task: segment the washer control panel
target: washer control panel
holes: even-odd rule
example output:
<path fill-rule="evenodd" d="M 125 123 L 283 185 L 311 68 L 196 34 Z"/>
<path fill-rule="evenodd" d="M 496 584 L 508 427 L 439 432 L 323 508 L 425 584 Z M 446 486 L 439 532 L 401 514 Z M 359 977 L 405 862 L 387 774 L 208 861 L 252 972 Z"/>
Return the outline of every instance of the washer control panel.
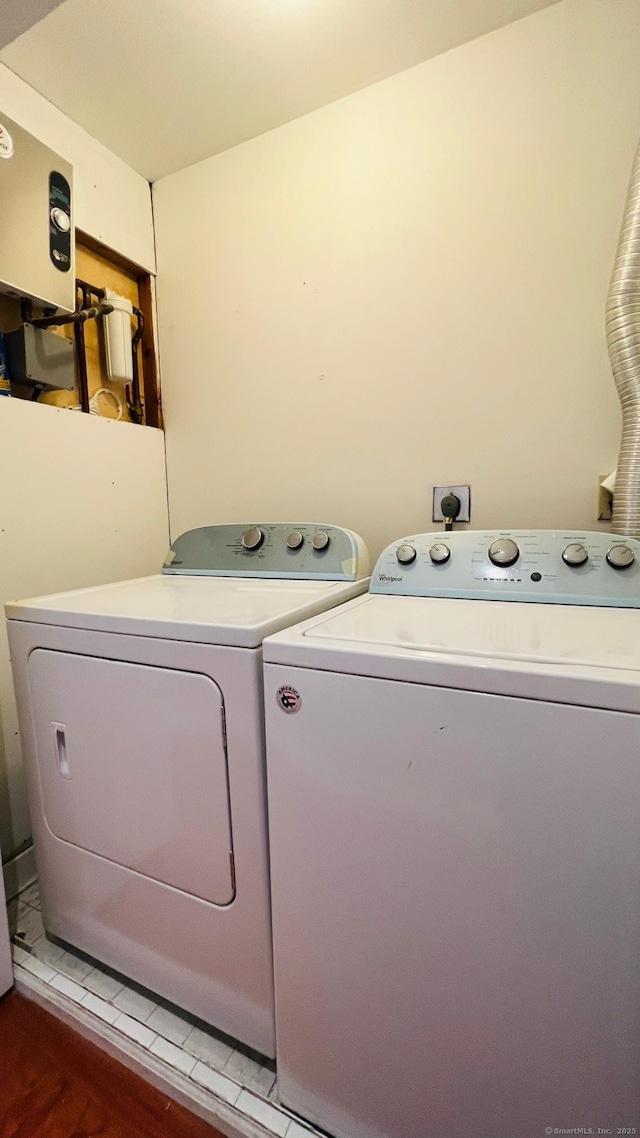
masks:
<path fill-rule="evenodd" d="M 350 530 L 330 525 L 293 522 L 211 526 L 190 530 L 175 540 L 166 556 L 162 571 L 167 574 L 351 581 L 365 578 L 370 571 L 368 551 L 362 539 Z"/>
<path fill-rule="evenodd" d="M 611 534 L 580 531 L 459 531 L 445 532 L 441 531 L 401 538 L 385 549 L 375 567 L 370 586 L 370 592 L 410 596 L 428 596 L 640 608 L 640 541 Z"/>

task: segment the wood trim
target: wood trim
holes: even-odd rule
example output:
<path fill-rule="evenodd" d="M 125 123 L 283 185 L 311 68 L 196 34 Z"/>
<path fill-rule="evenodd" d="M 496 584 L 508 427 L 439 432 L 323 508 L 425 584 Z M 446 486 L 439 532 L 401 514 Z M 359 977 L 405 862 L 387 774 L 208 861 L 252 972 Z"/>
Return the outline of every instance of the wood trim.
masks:
<path fill-rule="evenodd" d="M 146 274 L 138 278 L 139 306 L 144 318 L 144 330 L 141 342 L 142 362 L 142 391 L 145 410 L 146 425 L 163 429 L 163 421 L 161 395 L 154 334 L 154 309 L 151 276 Z"/>
<path fill-rule="evenodd" d="M 75 230 L 76 242 L 88 250 L 102 257 L 139 280 L 142 277 L 151 275 L 147 270 L 131 261 L 121 254 L 102 243 L 92 236 L 79 229 Z"/>
<path fill-rule="evenodd" d="M 90 235 L 78 229 L 76 233 L 76 243 L 108 261 L 136 279 L 139 293 L 139 307 L 144 319 L 144 331 L 140 347 L 141 357 L 141 385 L 145 414 L 144 421 L 145 425 L 163 429 L 163 423 L 160 382 L 154 331 L 154 300 L 151 274 L 116 251 L 112 250 Z"/>

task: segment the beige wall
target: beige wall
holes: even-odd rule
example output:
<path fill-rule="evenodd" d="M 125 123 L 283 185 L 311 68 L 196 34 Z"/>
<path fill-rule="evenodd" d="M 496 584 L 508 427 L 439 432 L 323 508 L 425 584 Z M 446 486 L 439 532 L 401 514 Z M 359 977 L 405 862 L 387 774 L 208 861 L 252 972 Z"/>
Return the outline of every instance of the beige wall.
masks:
<path fill-rule="evenodd" d="M 430 529 L 430 494 L 433 483 L 471 483 L 474 526 L 596 526 L 597 476 L 616 464 L 619 413 L 602 334 L 604 302 L 633 152 L 640 128 L 640 4 L 635 0 L 566 0 L 539 13 L 159 182 L 154 187 L 159 286 L 161 359 L 167 431 L 171 526 L 174 535 L 192 525 L 233 519 L 304 518 L 342 522 L 362 532 L 374 551 L 401 534 Z"/>
<path fill-rule="evenodd" d="M 2 397 L 0 401 L 0 614 L 5 600 L 145 574 L 157 569 L 166 551 L 168 532 L 163 434 L 158 431 Z M 0 108 L 75 164 L 76 224 L 147 269 L 154 268 L 153 230 L 149 184 L 0 64 Z M 29 837 L 30 828 L 4 623 L 0 620 L 0 841 L 5 857 Z M 15 884 L 15 868 L 6 878 L 11 892 Z M 25 875 L 31 869 L 29 860 L 17 863 Z"/>

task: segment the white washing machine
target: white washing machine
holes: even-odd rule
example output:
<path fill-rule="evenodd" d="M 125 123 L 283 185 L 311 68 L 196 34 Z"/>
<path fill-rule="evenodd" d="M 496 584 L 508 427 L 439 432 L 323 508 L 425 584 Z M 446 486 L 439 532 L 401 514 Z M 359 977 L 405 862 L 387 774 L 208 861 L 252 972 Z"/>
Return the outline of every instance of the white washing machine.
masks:
<path fill-rule="evenodd" d="M 597 533 L 527 532 L 501 534 L 453 532 L 410 537 L 387 548 L 376 565 L 369 595 L 268 638 L 264 645 L 266 723 L 279 1093 L 284 1104 L 340 1138 L 541 1138 L 546 1134 L 640 1135 L 640 543 Z"/>
<path fill-rule="evenodd" d="M 367 588 L 368 557 L 362 541 L 352 532 L 334 526 L 272 524 L 248 527 L 224 525 L 188 531 L 173 544 L 160 575 L 7 605 L 8 626 L 22 740 L 30 781 L 30 798 L 45 927 L 51 933 L 268 1056 L 274 1056 L 273 993 L 265 787 L 261 644 L 265 635 L 349 599 Z"/>

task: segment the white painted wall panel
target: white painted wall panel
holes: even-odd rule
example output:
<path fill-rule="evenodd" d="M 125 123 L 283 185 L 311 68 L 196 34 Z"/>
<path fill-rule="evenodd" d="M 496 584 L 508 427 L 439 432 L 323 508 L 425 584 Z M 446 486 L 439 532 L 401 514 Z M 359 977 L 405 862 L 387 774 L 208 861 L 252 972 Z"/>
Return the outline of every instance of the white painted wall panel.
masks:
<path fill-rule="evenodd" d="M 617 458 L 620 416 L 604 339 L 604 305 L 632 159 L 640 126 L 640 6 L 636 0 L 567 0 L 154 184 L 159 276 L 159 318 L 172 526 L 176 533 L 204 522 L 300 516 L 339 522 L 361 531 L 374 554 L 396 536 L 431 528 L 431 485 L 471 483 L 474 526 L 596 526 L 597 475 L 612 468 Z"/>

